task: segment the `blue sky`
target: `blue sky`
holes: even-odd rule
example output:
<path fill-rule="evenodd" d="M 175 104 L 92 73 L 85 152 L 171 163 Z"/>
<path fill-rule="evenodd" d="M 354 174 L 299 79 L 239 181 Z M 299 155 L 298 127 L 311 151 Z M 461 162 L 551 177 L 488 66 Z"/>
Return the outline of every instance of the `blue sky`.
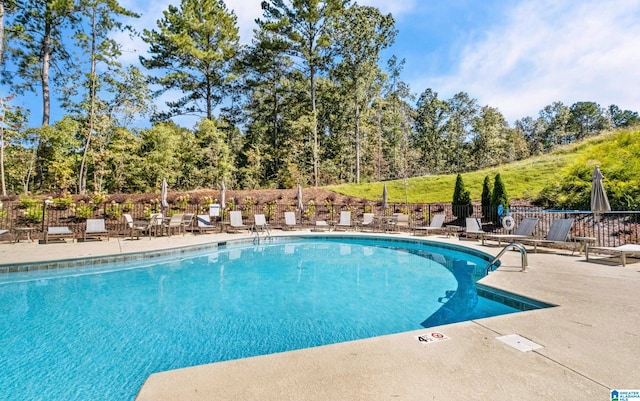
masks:
<path fill-rule="evenodd" d="M 512 125 L 515 120 L 528 116 L 536 117 L 543 107 L 555 101 L 561 101 L 569 106 L 578 101 L 594 101 L 605 107 L 613 103 L 624 109 L 640 111 L 640 0 L 401 0 L 360 0 L 358 4 L 375 6 L 385 13 L 393 13 L 399 33 L 393 47 L 385 52 L 385 58 L 394 55 L 407 61 L 401 78 L 410 85 L 412 92 L 418 95 L 430 87 L 443 99 L 448 99 L 458 92 L 465 91 L 481 104 L 498 108 Z M 154 28 L 169 4 L 179 4 L 179 0 L 120 0 L 120 4 L 142 15 L 134 24 L 140 30 Z M 260 0 L 226 0 L 227 7 L 237 14 L 242 44 L 250 43 L 255 19 L 261 16 Z M 138 56 L 146 54 L 146 45 L 138 40 L 132 41 L 123 34 L 123 61 L 137 63 Z M 38 122 L 41 114 L 38 97 L 32 117 Z"/>

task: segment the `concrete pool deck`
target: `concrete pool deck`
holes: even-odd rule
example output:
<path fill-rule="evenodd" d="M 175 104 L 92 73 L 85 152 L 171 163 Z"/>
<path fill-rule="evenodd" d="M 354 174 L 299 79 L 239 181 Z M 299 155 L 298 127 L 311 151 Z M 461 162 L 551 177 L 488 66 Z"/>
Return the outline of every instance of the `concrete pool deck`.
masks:
<path fill-rule="evenodd" d="M 508 252 L 502 257 L 502 267 L 479 282 L 485 285 L 556 305 L 554 307 L 476 320 L 350 342 L 156 373 L 149 377 L 137 396 L 137 401 L 191 400 L 509 400 L 610 400 L 610 389 L 640 389 L 640 263 L 630 259 L 625 267 L 617 264 L 618 259 L 607 258 L 600 261 L 586 262 L 584 256 L 557 251 L 530 253 L 528 273 L 520 273 L 520 253 Z M 149 251 L 212 243 L 245 237 L 237 234 L 188 235 L 135 240 L 113 238 L 109 241 L 42 245 L 36 243 L 0 244 L 0 265 L 38 262 Z M 495 246 L 481 246 L 477 241 L 466 241 L 435 235 L 425 239 L 465 246 L 495 255 L 502 249 Z M 516 334 L 543 347 L 523 353 L 496 338 Z M 449 339 L 424 343 L 415 337 L 435 332 L 443 333 Z M 309 232 L 297 231 L 282 234 L 293 235 Z"/>

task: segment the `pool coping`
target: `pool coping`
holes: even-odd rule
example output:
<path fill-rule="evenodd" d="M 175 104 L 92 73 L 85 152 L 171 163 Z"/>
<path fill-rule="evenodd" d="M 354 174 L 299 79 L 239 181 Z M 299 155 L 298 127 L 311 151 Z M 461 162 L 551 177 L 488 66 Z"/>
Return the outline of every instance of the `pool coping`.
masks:
<path fill-rule="evenodd" d="M 610 399 L 610 389 L 632 389 L 640 387 L 640 371 L 636 368 L 640 355 L 640 307 L 636 294 L 640 293 L 640 268 L 636 260 L 625 267 L 608 265 L 607 260 L 587 263 L 583 256 L 569 255 L 564 251 L 529 253 L 529 267 L 526 273 L 520 272 L 520 254 L 508 251 L 502 259 L 502 266 L 478 283 L 495 291 L 505 291 L 555 305 L 556 307 L 529 311 L 369 339 L 157 373 L 150 376 L 142 387 L 136 399 L 140 401 L 198 400 L 292 400 L 361 399 L 373 400 L 404 399 L 451 399 L 453 393 L 458 399 L 539 400 Z M 236 235 L 213 234 L 209 237 L 194 236 L 117 244 L 0 244 L 0 255 L 10 255 L 7 259 L 28 264 L 41 258 L 62 259 L 65 254 L 117 254 L 131 249 L 154 252 L 158 247 L 175 248 L 177 244 L 219 242 L 240 238 Z M 545 347 L 539 350 L 523 353 L 497 341 L 496 336 L 516 334 Z M 431 235 L 429 241 L 457 244 L 495 256 L 502 248 L 483 246 L 476 242 Z M 433 330 L 447 335 L 447 340 L 427 344 L 419 342 L 416 337 Z M 285 235 L 315 235 L 299 231 Z M 379 235 L 387 239 L 400 235 Z"/>

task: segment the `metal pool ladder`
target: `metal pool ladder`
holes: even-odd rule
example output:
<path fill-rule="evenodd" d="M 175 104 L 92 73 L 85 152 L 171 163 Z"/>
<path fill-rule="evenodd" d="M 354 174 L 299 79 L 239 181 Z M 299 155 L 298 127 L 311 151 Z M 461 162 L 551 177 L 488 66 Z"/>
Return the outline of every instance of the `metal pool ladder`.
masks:
<path fill-rule="evenodd" d="M 264 239 L 272 239 L 268 226 L 268 225 L 265 224 L 264 226 L 260 226 L 254 225 L 252 228 L 254 232 L 253 242 L 259 244 L 261 239 L 260 234 L 261 228 L 264 229 Z"/>
<path fill-rule="evenodd" d="M 526 272 L 526 268 L 528 267 L 528 262 L 526 249 L 521 243 L 515 242 L 511 242 L 503 248 L 495 258 L 486 266 L 485 270 L 486 276 L 492 271 L 491 268 L 509 248 L 514 248 L 519 250 L 521 255 L 521 272 Z"/>

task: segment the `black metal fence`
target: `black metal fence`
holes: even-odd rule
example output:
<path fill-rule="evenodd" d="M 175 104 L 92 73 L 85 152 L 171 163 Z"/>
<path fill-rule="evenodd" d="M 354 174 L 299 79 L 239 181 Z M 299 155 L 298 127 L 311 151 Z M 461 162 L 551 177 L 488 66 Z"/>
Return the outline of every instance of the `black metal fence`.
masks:
<path fill-rule="evenodd" d="M 86 229 L 86 218 L 105 218 L 107 228 L 115 235 L 119 233 L 124 234 L 128 232 L 122 213 L 130 213 L 134 219 L 143 219 L 155 212 L 163 212 L 168 216 L 176 213 L 209 214 L 209 204 L 195 204 L 189 203 L 171 204 L 164 210 L 157 204 L 127 202 L 123 203 L 107 202 L 99 205 L 83 204 L 58 205 L 45 202 L 27 204 L 16 202 L 3 202 L 0 206 L 0 229 L 10 230 L 20 227 L 34 227 L 34 238 L 39 238 L 48 226 L 69 226 L 74 232 L 81 233 Z M 264 214 L 270 224 L 277 227 L 284 225 L 284 211 L 294 211 L 301 226 L 306 227 L 313 226 L 318 219 L 334 223 L 339 219 L 340 211 L 350 210 L 353 223 L 361 221 L 364 213 L 373 213 L 377 215 L 391 215 L 396 212 L 410 215 L 410 227 L 428 225 L 433 215 L 439 213 L 445 213 L 445 224 L 464 227 L 465 223 L 464 214 L 453 210 L 450 203 L 420 204 L 389 204 L 385 210 L 379 205 L 370 205 L 306 204 L 302 212 L 298 211 L 295 204 L 267 203 L 269 204 L 233 204 L 222 210 L 221 220 L 228 223 L 228 211 L 233 210 L 241 210 L 246 225 L 253 223 L 253 214 Z M 533 235 L 542 238 L 548 231 L 552 221 L 559 218 L 573 218 L 574 222 L 571 233 L 572 237 L 596 237 L 601 246 L 613 246 L 638 242 L 640 234 L 640 212 L 631 211 L 606 213 L 597 218 L 593 213 L 584 211 L 552 210 L 545 210 L 537 208 L 521 207 L 510 210 L 517 226 L 521 219 L 527 217 L 537 217 L 539 221 Z M 499 219 L 482 216 L 481 204 L 474 204 L 470 217 L 478 217 L 482 219 L 484 231 L 499 233 L 507 232 L 500 224 L 493 221 Z"/>

